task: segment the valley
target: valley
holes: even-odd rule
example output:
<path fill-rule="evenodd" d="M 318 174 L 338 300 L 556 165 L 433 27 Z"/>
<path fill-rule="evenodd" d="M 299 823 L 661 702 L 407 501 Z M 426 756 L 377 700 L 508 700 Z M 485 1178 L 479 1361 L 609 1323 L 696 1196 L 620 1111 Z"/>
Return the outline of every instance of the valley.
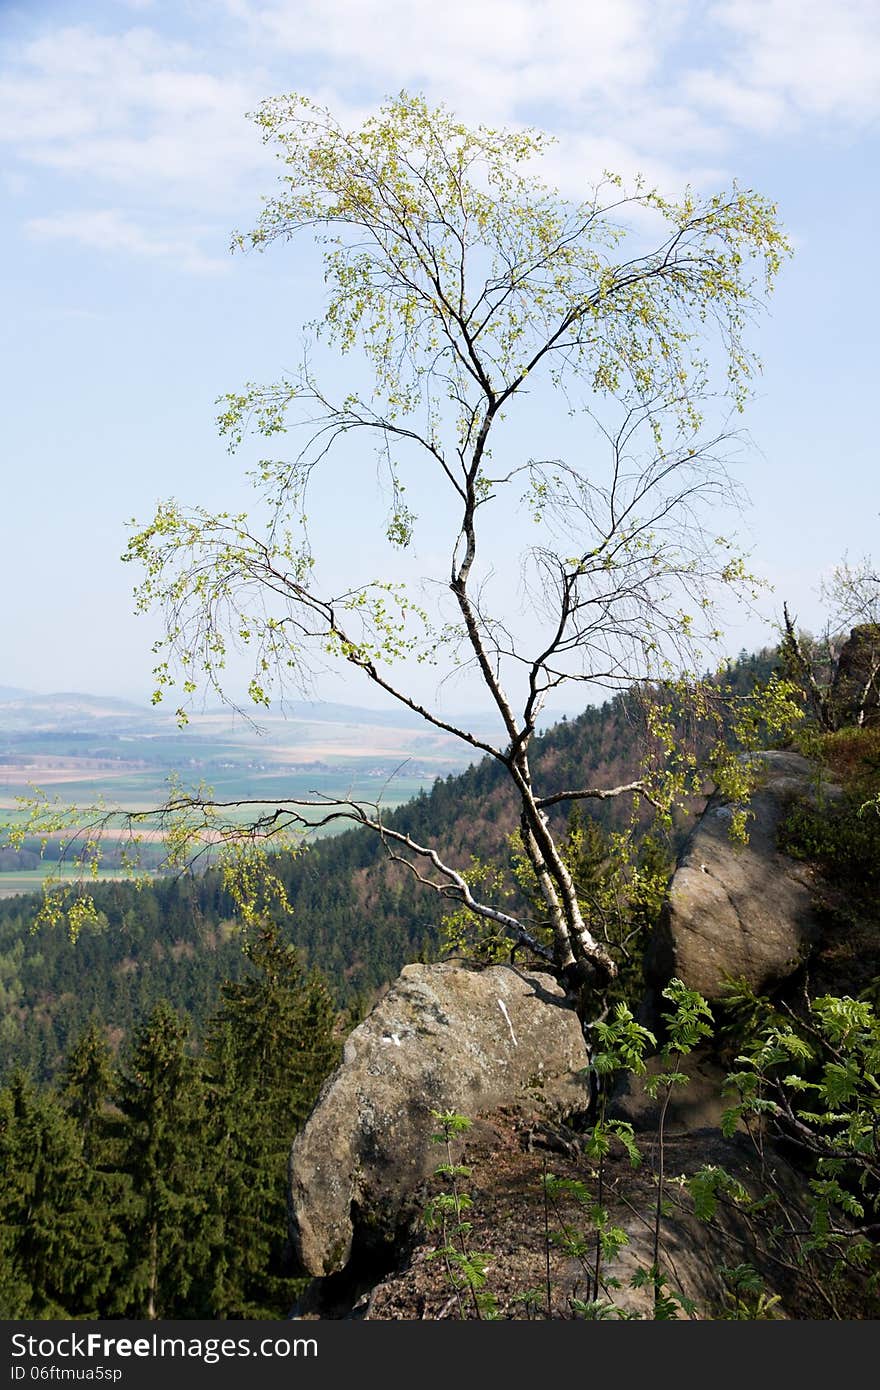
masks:
<path fill-rule="evenodd" d="M 23 802 L 40 794 L 61 804 L 143 811 L 164 803 L 173 777 L 185 790 L 208 789 L 219 800 L 308 798 L 369 800 L 391 810 L 431 787 L 435 780 L 463 770 L 471 759 L 464 744 L 408 714 L 343 705 L 298 702 L 262 713 L 258 724 L 228 709 L 209 709 L 193 714 L 182 729 L 170 713 L 87 693 L 39 695 L 0 688 L 0 755 L 0 821 L 15 826 L 27 814 Z M 57 842 L 51 841 L 42 852 L 38 842 L 27 842 L 21 855 L 0 849 L 0 898 L 38 889 L 46 876 L 76 877 L 76 868 L 59 861 Z M 108 859 L 102 877 L 120 877 Z"/>

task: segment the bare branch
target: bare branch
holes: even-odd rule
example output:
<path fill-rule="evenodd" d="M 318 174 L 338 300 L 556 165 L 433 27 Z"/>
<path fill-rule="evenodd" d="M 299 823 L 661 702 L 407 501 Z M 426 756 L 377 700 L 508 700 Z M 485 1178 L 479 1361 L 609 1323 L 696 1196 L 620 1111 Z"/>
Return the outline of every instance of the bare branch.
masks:
<path fill-rule="evenodd" d="M 537 804 L 542 810 L 554 805 L 565 802 L 592 799 L 600 800 L 613 799 L 626 794 L 634 794 L 640 796 L 657 809 L 663 809 L 662 804 L 647 788 L 642 779 L 610 788 L 587 788 L 563 791 L 544 797 L 538 798 Z"/>

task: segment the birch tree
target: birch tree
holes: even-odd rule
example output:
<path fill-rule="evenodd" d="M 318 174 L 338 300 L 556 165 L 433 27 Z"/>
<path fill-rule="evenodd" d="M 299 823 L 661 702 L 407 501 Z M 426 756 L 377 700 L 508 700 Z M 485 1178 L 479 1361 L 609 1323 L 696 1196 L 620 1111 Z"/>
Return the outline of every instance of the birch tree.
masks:
<path fill-rule="evenodd" d="M 621 786 L 547 786 L 533 775 L 532 749 L 546 698 L 575 682 L 589 695 L 646 686 L 695 670 L 717 629 L 719 596 L 750 587 L 744 560 L 712 519 L 736 494 L 727 464 L 735 414 L 746 404 L 758 363 L 745 338 L 789 249 L 771 202 L 742 188 L 670 201 L 653 188 L 607 175 L 580 199 L 563 196 L 537 172 L 551 142 L 540 131 L 471 128 L 417 96 L 402 94 L 353 131 L 302 95 L 268 100 L 255 117 L 281 162 L 280 185 L 238 247 L 284 255 L 287 245 L 312 238 L 323 250 L 325 309 L 297 371 L 268 384 L 250 383 L 220 399 L 219 427 L 233 452 L 254 435 L 285 447 L 253 471 L 254 503 L 245 513 L 215 512 L 169 499 L 132 536 L 126 557 L 142 569 L 137 606 L 163 614 L 155 699 L 177 685 L 186 697 L 207 686 L 224 695 L 234 648 L 250 661 L 249 698 L 257 708 L 277 699 L 287 681 L 307 683 L 319 662 L 334 663 L 503 768 L 517 796 L 522 843 L 546 909 L 546 938 L 498 904 L 480 898 L 438 845 L 422 844 L 385 824 L 379 806 L 323 802 L 320 823 L 344 817 L 373 828 L 422 880 L 503 928 L 569 979 L 602 984 L 615 974 L 615 961 L 587 927 L 548 813 L 560 802 L 661 794 L 647 773 Z M 334 580 L 335 554 L 316 554 L 309 511 L 317 480 L 329 473 L 343 507 L 351 469 L 373 468 L 378 457 L 385 555 L 381 571 Z M 445 712 L 417 677 L 433 664 L 439 679 L 464 670 L 475 672 L 500 731 L 495 738 Z M 252 841 L 314 823 L 315 809 L 292 801 L 252 806 Z M 331 351 L 350 362 L 352 388 L 337 397 L 319 368 Z M 524 451 L 521 441 L 539 404 L 547 433 L 540 451 Z M 563 458 L 548 419 L 566 423 L 573 446 Z M 428 573 L 415 572 L 425 554 L 442 558 Z M 211 803 L 213 825 L 227 808 Z"/>

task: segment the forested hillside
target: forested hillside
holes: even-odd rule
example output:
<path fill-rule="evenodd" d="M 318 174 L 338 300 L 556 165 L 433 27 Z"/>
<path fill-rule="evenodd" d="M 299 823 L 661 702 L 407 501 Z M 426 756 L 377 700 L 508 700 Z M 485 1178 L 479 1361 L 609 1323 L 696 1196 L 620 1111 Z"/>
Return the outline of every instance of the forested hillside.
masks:
<path fill-rule="evenodd" d="M 326 1074 L 337 1060 L 341 1038 L 331 999 L 320 978 L 304 974 L 297 956 L 268 926 L 247 941 L 247 968 L 210 998 L 210 1017 L 197 1039 L 168 1001 L 159 1002 L 141 1017 L 115 1058 L 99 1019 L 74 1038 L 54 1087 L 38 1086 L 23 1068 L 13 1070 L 0 1096 L 0 1318 L 127 1317 L 285 1317 L 299 1285 L 290 1276 L 285 1229 L 285 1176 L 290 1136 L 302 1123 Z"/>
<path fill-rule="evenodd" d="M 93 885 L 102 924 L 84 929 L 74 945 L 59 928 L 30 932 L 38 900 L 27 895 L 0 902 L 0 1031 L 2 1075 L 22 1064 L 43 1080 L 55 1076 L 70 1043 L 95 1016 L 117 1044 L 159 1000 L 166 1000 L 200 1029 L 212 1009 L 221 980 L 237 978 L 244 963 L 232 904 L 214 871 L 194 878 L 158 879 L 137 885 L 118 882 Z M 387 859 L 380 841 L 370 831 L 355 829 L 305 848 L 299 856 L 278 863 L 294 911 L 282 925 L 309 967 L 321 969 L 339 1006 L 363 1005 L 409 961 L 435 956 L 441 919 L 450 906 Z M 508 840 L 517 823 L 512 796 L 498 765 L 486 758 L 463 773 L 436 781 L 432 789 L 387 816 L 387 823 L 424 842 L 442 844 L 450 861 L 465 869 L 474 856 L 496 863 L 510 859 Z M 626 781 L 636 774 L 639 745 L 637 716 L 623 697 L 552 726 L 538 741 L 536 768 L 547 785 L 595 780 L 605 786 Z M 733 689 L 746 690 L 773 668 L 773 652 L 741 657 L 726 674 Z M 629 816 L 629 798 L 613 803 L 591 803 L 591 814 L 606 825 Z M 567 811 L 556 807 L 557 822 L 564 827 Z"/>

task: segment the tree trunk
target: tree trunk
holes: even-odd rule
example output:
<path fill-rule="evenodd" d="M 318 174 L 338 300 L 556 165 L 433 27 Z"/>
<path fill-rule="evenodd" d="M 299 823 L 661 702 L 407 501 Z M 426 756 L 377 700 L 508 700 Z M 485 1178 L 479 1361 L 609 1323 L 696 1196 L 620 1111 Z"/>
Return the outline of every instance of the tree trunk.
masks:
<path fill-rule="evenodd" d="M 584 920 L 572 878 L 553 837 L 546 816 L 537 805 L 532 790 L 527 760 L 523 755 L 515 771 L 522 803 L 521 826 L 525 852 L 535 873 L 541 894 L 547 906 L 553 937 L 555 962 L 562 978 L 580 995 L 583 990 L 601 992 L 617 974 L 617 968 L 607 949 L 593 937 Z"/>

